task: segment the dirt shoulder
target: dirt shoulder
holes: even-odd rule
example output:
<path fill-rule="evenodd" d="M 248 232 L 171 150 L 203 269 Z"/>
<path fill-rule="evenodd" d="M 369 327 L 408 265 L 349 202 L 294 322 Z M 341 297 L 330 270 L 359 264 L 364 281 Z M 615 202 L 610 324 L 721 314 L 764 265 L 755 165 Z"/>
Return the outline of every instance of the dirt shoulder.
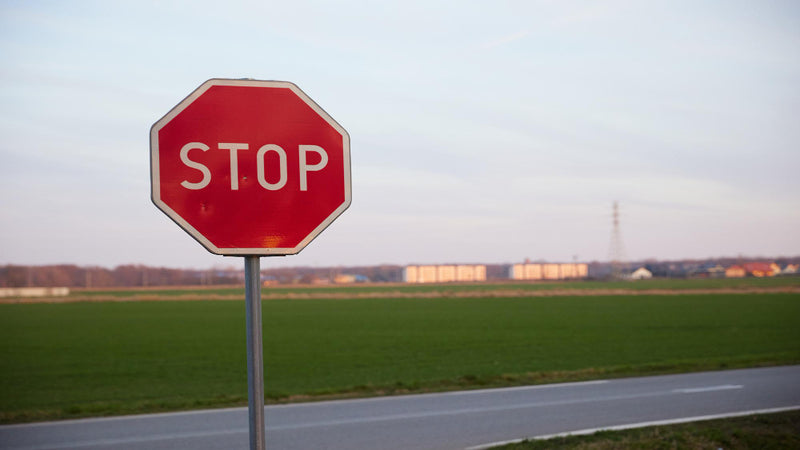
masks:
<path fill-rule="evenodd" d="M 332 299 L 373 298 L 501 298 L 536 297 L 650 295 L 744 294 L 763 293 L 800 293 L 800 286 L 782 286 L 778 287 L 757 287 L 685 289 L 509 289 L 495 288 L 491 289 L 457 290 L 440 289 L 428 291 L 387 290 L 358 292 L 300 292 L 262 293 L 262 300 L 293 299 Z M 131 302 L 154 301 L 204 301 L 217 300 L 236 301 L 243 300 L 243 295 L 234 295 L 204 294 L 201 289 L 190 293 L 166 296 L 145 292 L 128 296 L 100 295 L 72 295 L 63 297 L 11 298 L 0 298 L 0 304 L 70 303 L 81 302 Z"/>

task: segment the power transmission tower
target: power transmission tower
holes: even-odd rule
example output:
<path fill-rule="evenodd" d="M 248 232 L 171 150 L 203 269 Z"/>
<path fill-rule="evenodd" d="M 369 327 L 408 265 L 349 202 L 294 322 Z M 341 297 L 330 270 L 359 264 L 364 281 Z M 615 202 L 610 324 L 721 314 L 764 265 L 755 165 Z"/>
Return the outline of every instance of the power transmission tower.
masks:
<path fill-rule="evenodd" d="M 611 262 L 611 275 L 613 279 L 622 279 L 625 262 L 625 252 L 621 236 L 619 224 L 619 211 L 618 202 L 614 200 L 612 214 L 613 222 L 609 254 L 609 258 Z"/>

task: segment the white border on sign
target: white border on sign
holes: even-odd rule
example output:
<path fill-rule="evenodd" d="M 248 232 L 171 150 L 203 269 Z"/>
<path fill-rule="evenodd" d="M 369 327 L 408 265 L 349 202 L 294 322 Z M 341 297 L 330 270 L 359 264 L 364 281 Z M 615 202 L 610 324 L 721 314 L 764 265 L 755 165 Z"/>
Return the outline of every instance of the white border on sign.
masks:
<path fill-rule="evenodd" d="M 150 133 L 151 185 L 151 199 L 155 205 L 211 253 L 228 256 L 260 255 L 260 256 L 297 254 L 314 239 L 351 205 L 352 197 L 350 151 L 350 137 L 346 130 L 294 83 L 283 81 L 267 81 L 247 79 L 224 79 L 214 78 L 206 81 L 174 107 L 151 127 Z M 281 88 L 290 90 L 309 106 L 342 136 L 344 185 L 345 193 L 345 201 L 295 247 L 289 248 L 221 248 L 216 246 L 160 199 L 159 143 L 158 138 L 159 131 L 212 86 L 235 86 Z"/>

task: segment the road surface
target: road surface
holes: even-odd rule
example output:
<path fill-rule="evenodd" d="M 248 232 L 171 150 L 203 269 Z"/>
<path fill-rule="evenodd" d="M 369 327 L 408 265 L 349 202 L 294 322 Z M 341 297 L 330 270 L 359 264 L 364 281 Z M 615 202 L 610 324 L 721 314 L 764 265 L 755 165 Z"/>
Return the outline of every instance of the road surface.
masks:
<path fill-rule="evenodd" d="M 658 423 L 747 412 L 800 408 L 800 366 L 778 367 L 608 380 L 513 388 L 271 406 L 266 408 L 267 449 L 452 449 L 481 448 L 488 444 L 524 438 L 648 423 Z M 52 450 L 59 449 L 248 449 L 247 408 L 226 409 L 2 426 L 0 430 L 0 449 Z"/>

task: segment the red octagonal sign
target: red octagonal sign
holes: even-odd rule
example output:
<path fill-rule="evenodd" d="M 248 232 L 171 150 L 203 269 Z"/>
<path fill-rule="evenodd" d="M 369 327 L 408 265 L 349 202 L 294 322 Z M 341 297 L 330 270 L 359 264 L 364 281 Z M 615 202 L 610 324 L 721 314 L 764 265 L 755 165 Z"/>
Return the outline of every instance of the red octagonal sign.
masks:
<path fill-rule="evenodd" d="M 150 131 L 152 199 L 154 204 L 212 253 L 224 255 L 284 255 L 298 253 L 351 204 L 349 134 L 295 84 L 289 82 L 213 79 L 204 83 L 153 125 Z"/>

